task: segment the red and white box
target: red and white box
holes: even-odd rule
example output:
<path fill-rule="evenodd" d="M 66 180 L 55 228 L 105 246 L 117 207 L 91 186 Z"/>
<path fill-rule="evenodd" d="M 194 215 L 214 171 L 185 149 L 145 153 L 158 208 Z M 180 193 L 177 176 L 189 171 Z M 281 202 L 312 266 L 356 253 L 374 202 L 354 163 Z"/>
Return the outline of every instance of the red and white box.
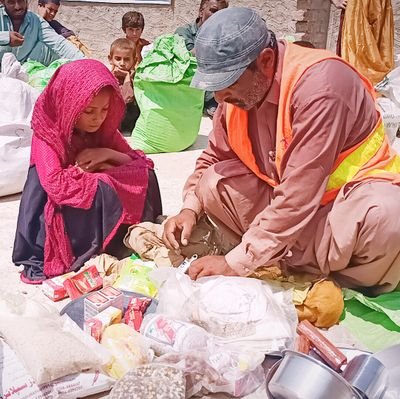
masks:
<path fill-rule="evenodd" d="M 99 342 L 104 331 L 106 327 L 112 324 L 120 323 L 122 319 L 122 311 L 114 307 L 109 307 L 97 315 L 85 321 L 83 330 L 90 335 Z"/>
<path fill-rule="evenodd" d="M 90 266 L 76 273 L 72 276 L 64 281 L 63 285 L 72 300 L 76 299 L 85 294 L 98 289 L 102 287 L 103 282 L 101 277 L 98 272 L 96 266 Z"/>
<path fill-rule="evenodd" d="M 122 292 L 112 287 L 106 287 L 102 289 L 85 297 L 84 302 L 84 316 L 85 320 L 95 316 L 107 308 L 111 306 L 119 309 L 123 311 L 124 300 L 124 296 Z"/>
<path fill-rule="evenodd" d="M 65 280 L 73 276 L 76 272 L 69 272 L 69 273 L 46 280 L 42 284 L 42 292 L 49 298 L 53 301 L 58 301 L 68 297 L 67 292 L 63 284 Z"/>

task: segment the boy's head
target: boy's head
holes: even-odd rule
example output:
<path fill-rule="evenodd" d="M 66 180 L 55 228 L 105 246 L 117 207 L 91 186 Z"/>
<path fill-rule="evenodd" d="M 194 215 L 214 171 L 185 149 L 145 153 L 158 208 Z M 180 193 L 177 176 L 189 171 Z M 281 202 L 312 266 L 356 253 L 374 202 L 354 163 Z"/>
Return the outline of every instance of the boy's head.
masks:
<path fill-rule="evenodd" d="M 39 0 L 38 3 L 38 11 L 39 15 L 47 21 L 50 22 L 55 18 L 58 12 L 60 5 L 60 0 Z"/>
<path fill-rule="evenodd" d="M 201 0 L 198 17 L 196 21 L 199 26 L 200 26 L 212 15 L 218 11 L 222 9 L 228 8 L 229 4 L 228 0 Z"/>
<path fill-rule="evenodd" d="M 140 38 L 144 28 L 144 18 L 142 14 L 138 12 L 132 11 L 124 14 L 122 18 L 122 28 L 125 34 L 126 34 L 126 38 L 134 42 L 138 42 Z"/>
<path fill-rule="evenodd" d="M 111 65 L 120 69 L 124 71 L 131 71 L 135 65 L 136 61 L 136 48 L 134 43 L 126 38 L 121 38 L 116 40 L 111 44 L 110 51 L 108 58 Z"/>
<path fill-rule="evenodd" d="M 25 16 L 27 12 L 28 6 L 27 0 L 0 0 L 0 4 L 3 4 L 8 15 L 12 21 L 23 21 Z"/>

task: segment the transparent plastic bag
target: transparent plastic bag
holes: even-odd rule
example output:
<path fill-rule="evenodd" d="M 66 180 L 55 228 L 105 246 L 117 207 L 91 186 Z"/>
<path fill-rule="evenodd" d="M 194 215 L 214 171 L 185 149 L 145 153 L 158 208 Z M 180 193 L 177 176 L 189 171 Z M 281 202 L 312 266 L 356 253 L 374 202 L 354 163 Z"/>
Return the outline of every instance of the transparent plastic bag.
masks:
<path fill-rule="evenodd" d="M 197 325 L 179 320 L 160 314 L 147 314 L 142 323 L 141 330 L 141 334 L 148 339 L 152 348 L 158 356 L 170 352 L 185 352 L 190 350 L 203 348 L 206 347 L 209 337 L 206 331 Z"/>
<path fill-rule="evenodd" d="M 88 336 L 70 319 L 66 315 L 60 316 L 55 308 L 48 308 L 44 305 L 34 300 L 9 292 L 0 294 L 0 333 L 15 352 L 21 362 L 37 384 L 44 384 L 66 376 L 88 370 L 95 370 L 107 364 L 110 359 L 108 352 L 99 344 Z"/>
<path fill-rule="evenodd" d="M 260 387 L 265 381 L 265 374 L 262 364 L 264 358 L 263 354 L 257 353 L 244 349 L 239 351 L 232 348 L 219 346 L 210 343 L 204 351 L 193 351 L 181 353 L 169 353 L 158 358 L 155 362 L 173 366 L 181 370 L 185 373 L 186 381 L 186 392 L 188 399 L 194 395 L 212 393 L 226 393 L 235 397 L 241 397 L 250 394 Z"/>
<path fill-rule="evenodd" d="M 159 303 L 156 312 L 175 319 L 193 323 L 201 327 L 211 335 L 215 341 L 221 344 L 237 345 L 239 348 L 244 345 L 251 349 L 265 353 L 283 350 L 289 348 L 293 344 L 297 322 L 297 313 L 292 300 L 292 290 L 272 285 L 257 279 L 249 278 L 220 276 L 203 278 L 197 281 L 193 281 L 187 276 L 174 269 L 170 270 L 158 269 L 150 275 L 159 287 Z"/>
<path fill-rule="evenodd" d="M 153 358 L 153 354 L 148 343 L 143 336 L 138 333 L 132 328 L 124 324 L 117 324 L 107 327 L 103 334 L 101 342 L 110 352 L 113 358 L 111 364 L 108 365 L 106 369 L 108 374 L 113 377 L 118 379 L 123 377 L 128 371 L 135 367 L 151 362 Z"/>

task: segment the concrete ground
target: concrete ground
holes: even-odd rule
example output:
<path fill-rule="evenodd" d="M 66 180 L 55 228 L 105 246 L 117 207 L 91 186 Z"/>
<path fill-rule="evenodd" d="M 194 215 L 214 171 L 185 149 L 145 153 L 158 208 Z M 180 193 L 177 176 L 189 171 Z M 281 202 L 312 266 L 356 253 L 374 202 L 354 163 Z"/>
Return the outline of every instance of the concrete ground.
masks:
<path fill-rule="evenodd" d="M 154 160 L 156 172 L 158 177 L 163 203 L 163 213 L 167 215 L 175 214 L 180 210 L 182 189 L 187 177 L 193 171 L 196 159 L 207 145 L 208 135 L 212 128 L 212 121 L 207 118 L 203 118 L 198 138 L 195 144 L 185 151 L 179 153 L 157 154 L 149 156 Z M 0 272 L 1 276 L 0 283 L 0 292 L 18 292 L 42 302 L 56 306 L 60 310 L 68 303 L 68 299 L 55 303 L 51 302 L 41 291 L 40 286 L 28 285 L 21 282 L 19 278 L 19 269 L 12 264 L 11 257 L 20 199 L 20 194 L 11 196 L 0 198 L 0 219 L 1 223 L 0 236 Z M 339 347 L 360 347 L 352 336 L 341 326 L 335 326 L 326 333 Z M 258 399 L 265 398 L 265 392 L 263 387 L 259 392 L 249 395 L 246 399 Z M 107 393 L 91 397 L 92 399 L 106 397 Z M 214 398 L 224 398 L 224 396 L 215 395 Z"/>

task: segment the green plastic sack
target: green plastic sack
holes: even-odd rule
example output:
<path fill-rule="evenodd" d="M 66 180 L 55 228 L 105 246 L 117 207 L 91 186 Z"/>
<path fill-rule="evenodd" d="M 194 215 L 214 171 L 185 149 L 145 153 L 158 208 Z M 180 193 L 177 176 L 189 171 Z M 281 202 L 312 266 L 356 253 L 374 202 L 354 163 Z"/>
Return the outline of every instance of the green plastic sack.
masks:
<path fill-rule="evenodd" d="M 29 60 L 22 65 L 22 69 L 27 73 L 29 78 L 28 81 L 29 85 L 41 91 L 45 90 L 44 89 L 55 72 L 60 66 L 71 61 L 64 59 L 60 59 L 54 61 L 47 67 L 40 63 L 36 61 Z"/>
<path fill-rule="evenodd" d="M 186 48 L 184 39 L 177 35 L 164 35 L 157 38 L 154 43 L 153 48 L 143 59 L 137 69 L 134 80 L 134 87 L 135 97 L 141 112 L 131 136 L 129 140 L 132 147 L 140 149 L 147 153 L 174 152 L 186 149 L 195 142 L 199 131 L 202 114 L 204 98 L 204 91 L 189 87 L 197 66 L 196 60 Z"/>
<path fill-rule="evenodd" d="M 356 291 L 348 289 L 343 289 L 345 304 L 345 309 L 341 323 L 366 347 L 373 352 L 381 350 L 392 345 L 400 343 L 400 291 L 396 291 L 380 295 L 377 297 L 368 297 Z"/>

